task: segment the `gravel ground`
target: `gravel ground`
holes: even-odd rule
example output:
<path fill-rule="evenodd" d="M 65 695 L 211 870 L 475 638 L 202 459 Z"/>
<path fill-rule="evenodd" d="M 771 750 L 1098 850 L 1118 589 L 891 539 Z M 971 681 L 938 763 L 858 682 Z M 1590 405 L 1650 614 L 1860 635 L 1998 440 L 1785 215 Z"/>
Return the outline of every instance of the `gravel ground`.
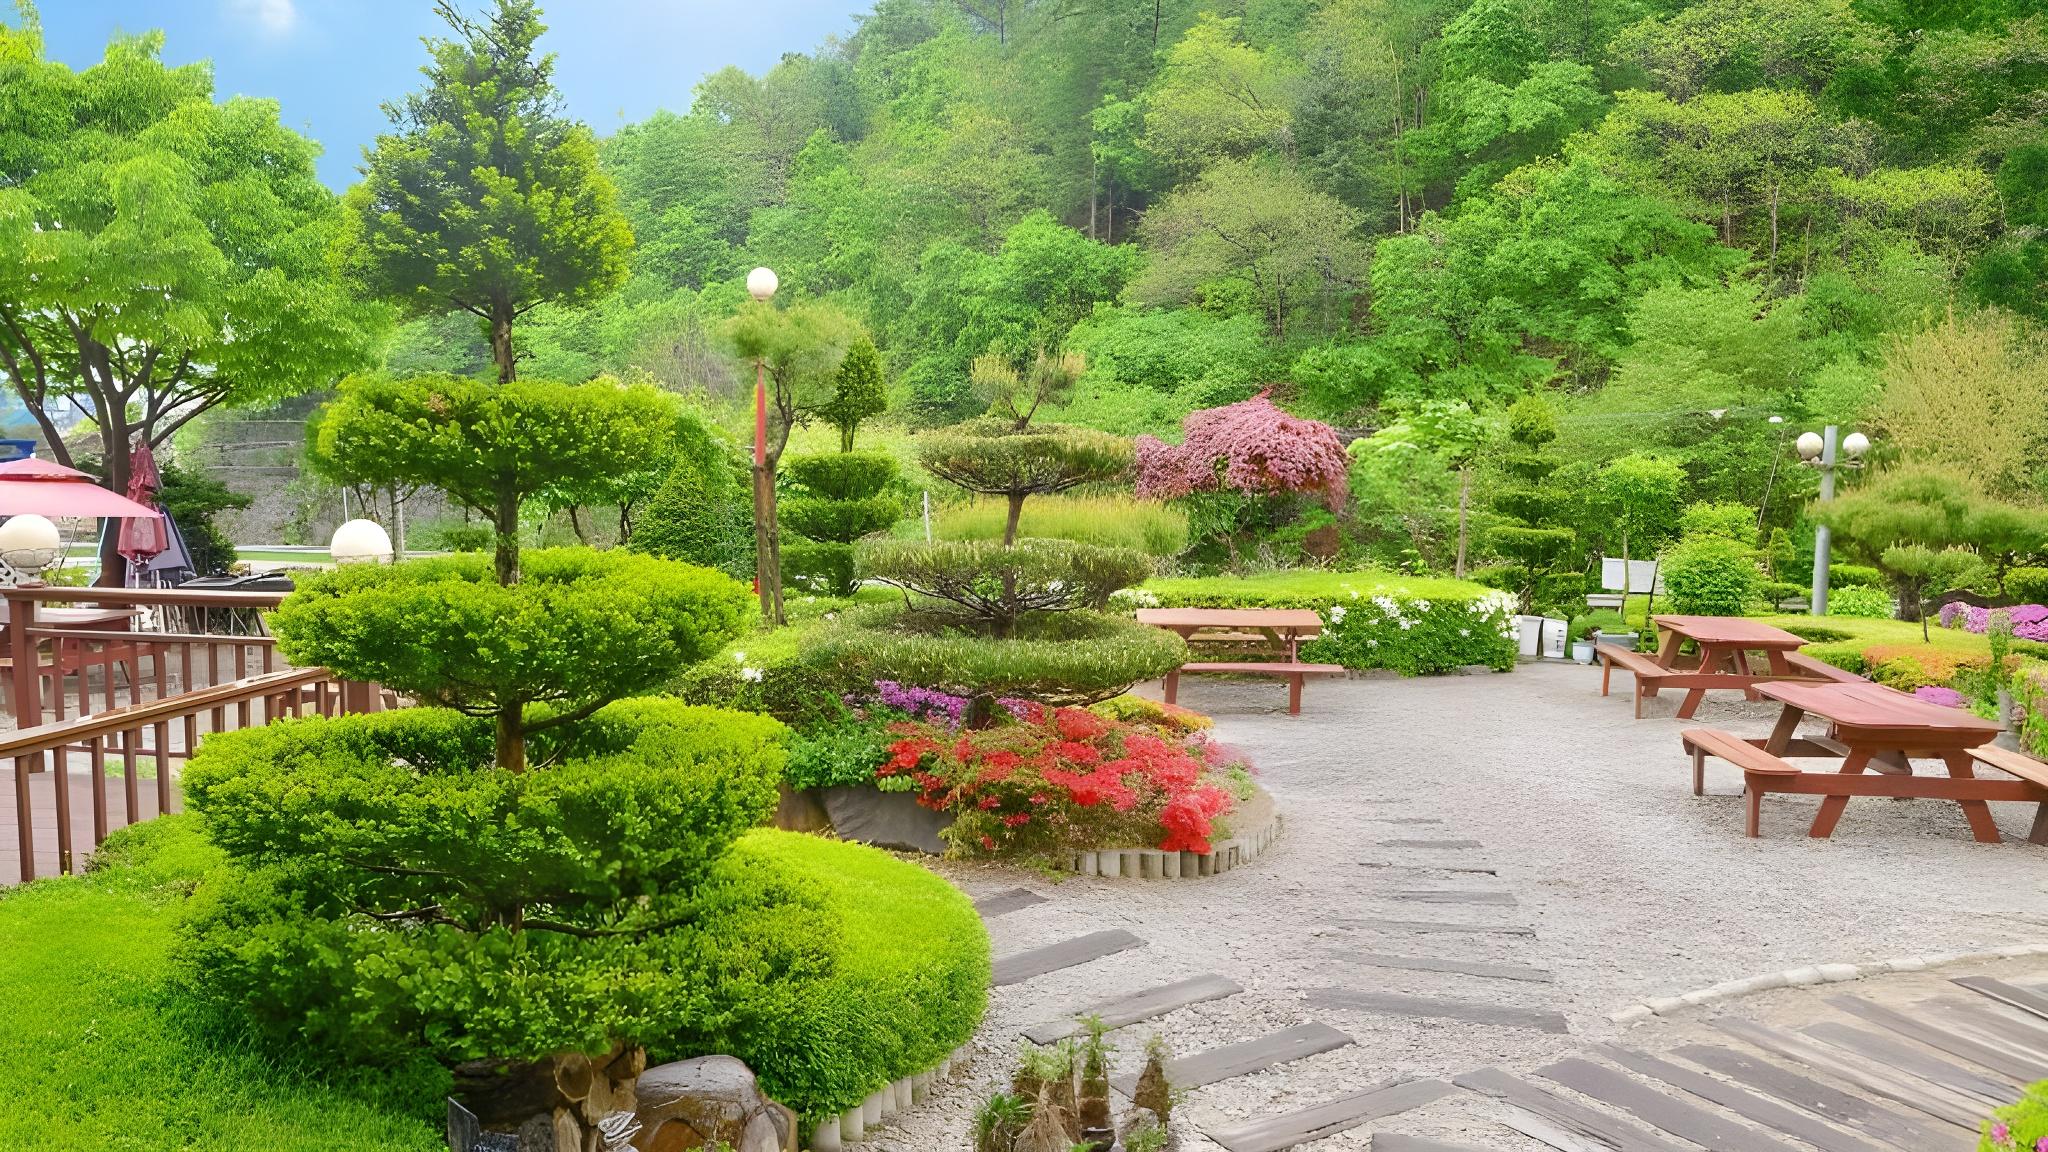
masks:
<path fill-rule="evenodd" d="M 947 863 L 939 867 L 976 897 L 1022 885 L 1053 898 L 989 922 L 998 956 L 1118 926 L 1146 940 L 1147 946 L 994 991 L 973 1071 L 861 1145 L 896 1152 L 964 1150 L 971 1110 L 1009 1074 L 1021 1029 L 1103 999 L 1209 971 L 1231 977 L 1246 990 L 1115 1034 L 1131 1055 L 1156 1030 L 1182 1055 L 1317 1020 L 1348 1032 L 1357 1044 L 1195 1091 L 1177 1115 L 1197 1128 L 1309 1106 L 1396 1077 L 1455 1075 L 1488 1064 L 1523 1070 L 1616 1034 L 1606 1015 L 1634 1002 L 1797 966 L 1955 952 L 2048 940 L 2048 875 L 2041 849 L 2025 844 L 2031 806 L 1993 805 L 2007 844 L 1973 843 L 1955 804 L 1930 801 L 1853 800 L 1832 841 L 1815 842 L 1803 835 L 1817 798 L 1769 797 L 1760 840 L 1742 836 L 1739 772 L 1710 763 L 1706 798 L 1693 797 L 1671 693 L 1633 721 L 1626 693 L 1601 699 L 1595 669 L 1540 663 L 1507 675 L 1321 682 L 1309 687 L 1302 717 L 1284 715 L 1284 691 L 1264 682 L 1193 681 L 1181 702 L 1216 717 L 1218 737 L 1249 752 L 1288 823 L 1279 843 L 1249 867 L 1201 881 L 1102 881 Z M 1564 1013 L 1572 1034 L 1313 1008 L 1305 994 L 1327 987 L 1467 1000 Z M 1399 1130 L 1439 1138 L 1486 1133 L 1485 1147 L 1515 1151 L 1485 1100 L 1463 1093 L 1398 1118 Z M 1371 967 L 1348 958 L 1363 952 L 1532 966 L 1556 974 L 1553 984 Z M 1753 735 L 1768 731 L 1776 707 L 1716 692 L 1693 722 Z M 1419 934 L 1360 925 L 1368 918 L 1534 928 L 1535 936 Z M 1424 890 L 1508 892 L 1515 905 L 1412 902 L 1395 894 Z M 1316 1144 L 1318 1150 L 1367 1147 L 1363 1128 Z M 1382 844 L 1436 839 L 1479 841 L 1463 849 Z M 1190 1130 L 1181 1147 L 1204 1152 L 1216 1146 Z"/>

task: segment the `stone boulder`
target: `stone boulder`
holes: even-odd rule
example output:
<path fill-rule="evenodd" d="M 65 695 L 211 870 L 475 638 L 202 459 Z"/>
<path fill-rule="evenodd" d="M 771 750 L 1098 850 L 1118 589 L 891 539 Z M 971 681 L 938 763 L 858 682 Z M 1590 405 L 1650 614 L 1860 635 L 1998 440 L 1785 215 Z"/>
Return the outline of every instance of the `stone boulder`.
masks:
<path fill-rule="evenodd" d="M 759 1089 L 754 1075 L 741 1059 L 724 1055 L 713 1055 L 648 1068 L 637 1078 L 637 1117 L 641 1128 L 630 1143 L 639 1152 L 685 1152 L 721 1141 L 734 1152 L 798 1152 L 798 1118 L 790 1109 L 766 1097 Z"/>

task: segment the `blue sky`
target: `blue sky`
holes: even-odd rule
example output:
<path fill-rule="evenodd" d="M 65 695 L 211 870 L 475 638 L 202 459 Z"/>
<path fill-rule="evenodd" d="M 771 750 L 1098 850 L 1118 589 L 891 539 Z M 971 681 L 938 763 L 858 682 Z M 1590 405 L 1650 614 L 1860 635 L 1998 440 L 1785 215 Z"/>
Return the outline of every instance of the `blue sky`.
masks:
<path fill-rule="evenodd" d="M 419 39 L 443 30 L 429 0 L 39 0 L 49 51 L 54 58 L 81 69 L 98 60 L 111 34 L 161 28 L 166 32 L 165 57 L 174 64 L 209 58 L 214 64 L 217 96 L 252 95 L 280 100 L 284 121 L 322 144 L 321 177 L 337 190 L 354 181 L 361 150 L 387 124 L 379 105 L 418 87 L 425 54 Z M 702 75 L 732 63 L 759 74 L 789 51 L 809 51 L 827 36 L 851 34 L 854 14 L 869 9 L 870 0 L 542 0 L 548 32 L 540 44 L 558 55 L 556 77 L 570 112 L 603 134 L 662 109 L 683 110 Z M 489 0 L 457 0 L 466 11 L 479 11 Z"/>

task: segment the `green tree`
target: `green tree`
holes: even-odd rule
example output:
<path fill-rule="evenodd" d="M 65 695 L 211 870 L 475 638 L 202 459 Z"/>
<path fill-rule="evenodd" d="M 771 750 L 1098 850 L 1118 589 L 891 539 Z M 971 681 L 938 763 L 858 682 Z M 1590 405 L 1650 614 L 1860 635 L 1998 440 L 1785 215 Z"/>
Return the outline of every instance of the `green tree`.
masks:
<path fill-rule="evenodd" d="M 370 291 L 420 315 L 459 309 L 486 323 L 500 383 L 516 378 L 512 326 L 515 318 L 544 302 L 584 303 L 599 298 L 624 280 L 634 239 L 610 178 L 598 167 L 596 143 L 588 127 L 562 117 L 552 80 L 553 56 L 533 53 L 543 27 L 533 0 L 501 0 L 482 23 L 463 15 L 450 0 L 437 0 L 436 8 L 455 36 L 429 42 L 428 87 L 384 108 L 396 130 L 380 136 L 366 155 L 364 179 L 345 194 L 347 226 L 334 248 L 336 263 Z"/>
<path fill-rule="evenodd" d="M 321 256 L 340 221 L 336 203 L 314 175 L 315 144 L 281 125 L 276 102 L 243 97 L 215 103 L 206 65 L 164 66 L 162 34 L 116 39 L 100 63 L 79 73 L 46 58 L 36 9 L 23 4 L 20 27 L 0 26 L 0 283 L 0 372 L 35 422 L 48 451 L 60 462 L 73 462 L 61 422 L 82 409 L 104 444 L 101 477 L 111 489 L 126 489 L 132 441 L 160 447 L 193 419 L 215 407 L 261 405 L 320 388 L 366 363 L 382 315 L 352 299 Z M 123 569 L 110 534 L 101 556 L 102 578 L 118 582 Z"/>
<path fill-rule="evenodd" d="M 1964 548 L 1933 548 L 1920 544 L 1904 544 L 1886 548 L 1878 557 L 1879 565 L 1893 576 L 1902 600 L 1902 610 L 1923 623 L 1923 641 L 1930 640 L 1925 601 L 1930 597 L 1969 586 L 1986 576 L 1986 568 L 1977 555 Z"/>
<path fill-rule="evenodd" d="M 855 434 L 860 424 L 887 409 L 887 395 L 882 373 L 881 360 L 872 340 L 862 335 L 850 344 L 836 374 L 834 396 L 822 409 L 820 416 L 840 432 L 841 451 L 849 453 L 854 450 Z"/>
<path fill-rule="evenodd" d="M 1597 474 L 1598 496 L 1610 524 L 1619 541 L 1624 565 L 1623 597 L 1631 593 L 1627 562 L 1637 552 L 1649 551 L 1676 530 L 1685 474 L 1674 462 L 1632 452 L 1609 463 Z"/>
<path fill-rule="evenodd" d="M 1144 147 L 1173 166 L 1191 172 L 1224 157 L 1241 157 L 1284 142 L 1289 120 L 1287 61 L 1244 42 L 1238 17 L 1220 17 L 1205 13 L 1167 53 L 1159 75 L 1145 96 Z"/>
<path fill-rule="evenodd" d="M 1405 415 L 1400 422 L 1380 431 L 1369 442 L 1373 450 L 1402 453 L 1419 451 L 1436 455 L 1459 475 L 1454 575 L 1462 580 L 1466 573 L 1472 469 L 1481 451 L 1497 430 L 1497 423 L 1478 414 L 1467 402 L 1426 402 Z"/>

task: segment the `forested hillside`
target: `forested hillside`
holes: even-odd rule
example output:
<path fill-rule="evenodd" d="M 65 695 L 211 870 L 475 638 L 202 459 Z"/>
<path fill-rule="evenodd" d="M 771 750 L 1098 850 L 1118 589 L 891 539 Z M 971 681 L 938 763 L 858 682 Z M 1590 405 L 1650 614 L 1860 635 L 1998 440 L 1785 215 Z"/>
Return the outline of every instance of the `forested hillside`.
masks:
<path fill-rule="evenodd" d="M 520 331 L 522 373 L 576 379 L 607 370 L 719 391 L 731 370 L 712 333 L 742 298 L 745 269 L 770 264 L 793 295 L 826 296 L 865 320 L 883 350 L 900 417 L 927 424 L 971 413 L 968 365 L 976 355 L 1064 345 L 1087 354 L 1089 370 L 1062 418 L 1127 433 L 1171 430 L 1187 410 L 1237 400 L 1269 386 L 1295 411 L 1367 429 L 1458 400 L 1483 413 L 1535 389 L 1558 394 L 1564 447 L 1593 460 L 1640 448 L 1684 462 L 1700 497 L 1757 501 L 1772 459 L 1768 415 L 1849 421 L 1876 399 L 1892 339 L 1982 302 L 2040 316 L 2048 261 L 2048 20 L 2037 3 L 1888 0 L 1248 0 L 1235 6 L 1152 0 L 882 0 L 852 34 L 753 77 L 732 68 L 704 79 L 689 111 L 624 128 L 602 146 L 638 238 L 630 283 L 598 307 L 538 309 Z M 406 327 L 388 354 L 393 367 L 479 368 L 487 358 L 466 317 Z"/>

